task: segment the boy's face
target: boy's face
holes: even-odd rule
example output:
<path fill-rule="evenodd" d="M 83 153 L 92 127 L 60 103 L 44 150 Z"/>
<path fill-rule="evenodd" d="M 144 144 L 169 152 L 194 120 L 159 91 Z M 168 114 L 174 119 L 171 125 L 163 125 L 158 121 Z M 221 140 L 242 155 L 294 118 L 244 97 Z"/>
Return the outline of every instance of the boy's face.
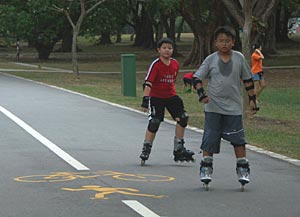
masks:
<path fill-rule="evenodd" d="M 160 48 L 157 49 L 157 50 L 159 53 L 161 57 L 166 58 L 170 58 L 172 56 L 173 52 L 173 48 L 172 44 L 167 43 L 163 43 Z"/>
<path fill-rule="evenodd" d="M 216 39 L 216 46 L 219 52 L 224 53 L 228 53 L 232 50 L 231 49 L 234 45 L 234 41 L 231 37 L 226 35 L 227 34 L 222 33 L 218 35 Z"/>

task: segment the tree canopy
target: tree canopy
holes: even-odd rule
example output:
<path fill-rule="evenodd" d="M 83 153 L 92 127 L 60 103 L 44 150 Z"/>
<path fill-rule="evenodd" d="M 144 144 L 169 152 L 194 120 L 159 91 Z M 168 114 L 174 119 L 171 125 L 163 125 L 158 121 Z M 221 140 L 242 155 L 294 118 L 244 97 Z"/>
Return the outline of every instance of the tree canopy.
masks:
<path fill-rule="evenodd" d="M 194 36 L 193 45 L 189 55 L 185 61 L 184 65 L 199 65 L 206 56 L 213 51 L 214 47 L 212 36 L 214 29 L 219 25 L 232 25 L 238 33 L 237 48 L 242 50 L 245 55 L 249 54 L 251 44 L 259 40 L 265 43 L 265 48 L 271 52 L 275 52 L 276 40 L 288 40 L 288 31 L 287 22 L 290 17 L 300 16 L 300 0 L 253 0 L 249 1 L 231 0 L 214 0 L 210 1 L 200 0 L 8 0 L 1 0 L 0 5 L 0 36 L 9 44 L 13 42 L 18 38 L 26 41 L 37 50 L 40 59 L 47 59 L 58 41 L 62 40 L 71 42 L 75 35 L 100 36 L 102 43 L 111 43 L 110 34 L 120 34 L 124 26 L 131 26 L 136 34 L 132 45 L 147 48 L 155 48 L 155 42 L 161 38 L 164 32 L 170 38 L 176 41 L 176 19 L 182 16 L 184 22 L 188 25 Z M 61 15 L 57 12 L 61 12 L 68 16 Z M 74 27 L 80 27 L 74 32 Z"/>

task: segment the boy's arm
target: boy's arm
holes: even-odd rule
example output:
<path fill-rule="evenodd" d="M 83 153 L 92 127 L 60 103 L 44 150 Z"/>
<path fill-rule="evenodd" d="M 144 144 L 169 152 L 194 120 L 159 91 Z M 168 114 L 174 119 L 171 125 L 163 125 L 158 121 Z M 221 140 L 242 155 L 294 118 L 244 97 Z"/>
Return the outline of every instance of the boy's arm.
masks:
<path fill-rule="evenodd" d="M 210 62 L 207 57 L 201 65 L 198 70 L 194 73 L 193 80 L 193 84 L 194 88 L 197 92 L 199 96 L 199 102 L 206 103 L 210 102 L 209 101 L 209 97 L 205 94 L 203 86 L 202 79 L 204 79 L 207 77 L 209 70 L 209 62 Z"/>
<path fill-rule="evenodd" d="M 251 109 L 251 113 L 254 114 L 259 110 L 259 107 L 257 107 L 256 102 L 256 96 L 254 90 L 254 83 L 252 78 L 251 78 L 247 80 L 243 80 L 244 85 L 248 95 L 250 108 Z"/>
<path fill-rule="evenodd" d="M 141 106 L 144 110 L 145 112 L 148 109 L 149 105 L 149 99 L 150 99 L 149 95 L 151 90 L 152 84 L 151 82 L 145 81 L 145 83 L 143 85 L 143 97 Z"/>
<path fill-rule="evenodd" d="M 260 55 L 260 59 L 264 59 L 264 55 L 262 53 L 259 49 L 254 50 Z"/>
<path fill-rule="evenodd" d="M 195 77 L 193 79 L 193 83 L 194 87 L 197 92 L 199 96 L 199 101 L 205 103 L 207 103 L 209 100 L 208 96 L 205 94 L 202 82 L 203 81 L 199 79 L 201 78 Z"/>

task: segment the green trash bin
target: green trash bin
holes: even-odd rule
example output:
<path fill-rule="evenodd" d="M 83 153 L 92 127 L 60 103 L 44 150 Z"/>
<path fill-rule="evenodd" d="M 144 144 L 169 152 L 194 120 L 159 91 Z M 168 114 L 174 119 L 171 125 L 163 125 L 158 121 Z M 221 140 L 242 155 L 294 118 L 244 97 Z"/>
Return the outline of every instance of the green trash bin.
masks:
<path fill-rule="evenodd" d="M 122 54 L 121 57 L 121 62 L 122 82 L 122 94 L 125 96 L 129 96 L 136 97 L 136 56 L 133 54 Z"/>

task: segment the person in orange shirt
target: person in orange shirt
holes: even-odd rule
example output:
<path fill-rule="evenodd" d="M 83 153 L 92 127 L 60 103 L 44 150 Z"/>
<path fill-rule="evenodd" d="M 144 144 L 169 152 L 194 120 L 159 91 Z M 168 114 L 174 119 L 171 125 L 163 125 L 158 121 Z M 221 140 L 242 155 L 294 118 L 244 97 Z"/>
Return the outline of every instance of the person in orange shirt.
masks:
<path fill-rule="evenodd" d="M 253 48 L 254 48 L 254 53 L 253 51 L 251 58 L 252 66 L 253 82 L 254 80 L 256 99 L 257 97 L 257 102 L 259 102 L 259 96 L 262 91 L 265 87 L 266 86 L 264 78 L 264 74 L 262 66 L 262 60 L 264 59 L 264 55 L 262 53 L 262 48 L 261 44 L 255 44 Z"/>

